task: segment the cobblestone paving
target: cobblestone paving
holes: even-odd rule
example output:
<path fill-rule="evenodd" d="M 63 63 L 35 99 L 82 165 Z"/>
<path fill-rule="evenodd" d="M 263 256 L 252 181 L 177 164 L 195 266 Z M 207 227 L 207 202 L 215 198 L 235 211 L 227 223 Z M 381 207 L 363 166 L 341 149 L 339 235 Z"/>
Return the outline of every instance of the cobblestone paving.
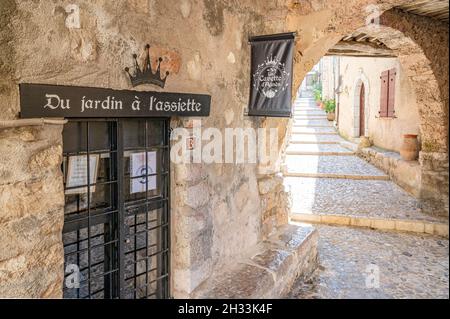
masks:
<path fill-rule="evenodd" d="M 289 172 L 306 173 L 335 174 L 350 175 L 373 176 L 385 176 L 386 174 L 377 168 L 367 163 L 366 161 L 355 156 L 330 156 L 300 155 L 290 155 L 286 157 L 286 163 Z"/>
<path fill-rule="evenodd" d="M 292 199 L 292 212 L 307 214 L 344 215 L 377 218 L 390 218 L 412 220 L 419 220 L 447 222 L 441 218 L 433 217 L 423 214 L 419 201 L 391 181 L 339 179 L 304 177 L 285 177 L 285 185 L 291 189 Z M 327 156 L 295 155 L 289 155 L 289 152 L 341 152 L 346 153 L 350 150 L 337 144 L 290 144 L 287 149 L 288 153 L 285 164 L 288 172 L 320 173 L 354 175 L 384 175 L 381 171 L 354 155 Z M 321 132 L 325 131 L 336 132 L 334 127 L 324 128 L 317 128 L 305 127 L 303 128 L 293 128 L 292 139 L 298 139 L 297 130 L 307 130 L 311 132 Z M 297 112 L 306 108 L 316 108 L 316 112 L 324 112 L 316 107 L 311 99 L 300 99 L 296 105 L 301 105 L 295 108 Z M 325 141 L 333 135 L 322 135 L 310 134 L 310 139 L 316 138 Z M 302 138 L 309 134 L 303 134 Z M 339 138 L 337 134 L 333 136 Z"/>
<path fill-rule="evenodd" d="M 350 153 L 352 152 L 348 149 L 336 144 L 292 144 L 287 147 L 287 152 L 327 152 L 346 153 Z"/>
<path fill-rule="evenodd" d="M 448 240 L 428 235 L 420 235 L 401 233 L 377 231 L 363 228 L 337 227 L 317 225 L 319 233 L 319 243 L 318 248 L 320 265 L 312 277 L 305 281 L 296 281 L 287 298 L 334 298 L 372 298 L 449 298 L 449 244 Z M 369 276 L 369 271 L 374 271 L 373 276 Z M 379 276 L 377 281 L 377 272 Z"/>
<path fill-rule="evenodd" d="M 292 213 L 336 215 L 356 216 L 374 218 L 388 218 L 412 220 L 443 221 L 440 218 L 427 215 L 422 213 L 420 202 L 391 181 L 363 180 L 337 179 L 329 178 L 285 177 L 285 185 L 290 189 L 292 196 Z"/>
<path fill-rule="evenodd" d="M 294 285 L 288 297 L 293 298 L 449 298 L 449 280 L 448 275 L 449 265 L 448 240 L 428 235 L 377 231 L 372 229 L 319 225 L 315 225 L 319 231 L 319 244 L 318 248 L 320 267 L 309 280 L 298 280 Z M 385 218 L 447 222 L 441 218 L 433 217 L 423 214 L 419 202 L 391 181 L 361 180 L 322 178 L 286 177 L 285 184 L 293 196 L 291 213 L 358 216 L 373 218 Z M 381 171 L 354 155 L 334 156 L 286 155 L 287 172 L 368 175 L 385 175 Z M 334 128 L 297 127 L 293 126 L 291 137 L 291 141 L 343 141 L 339 136 L 330 134 L 322 135 L 313 133 L 336 132 Z M 312 99 L 299 99 L 296 104 L 295 117 L 304 119 L 326 114 L 315 107 Z M 290 144 L 287 150 L 306 151 L 334 151 L 349 152 L 338 144 Z M 318 123 L 312 120 L 303 122 L 309 125 Z M 296 120 L 295 124 L 304 123 Z M 378 282 L 375 274 L 379 273 Z M 373 271 L 373 276 L 368 272 Z"/>

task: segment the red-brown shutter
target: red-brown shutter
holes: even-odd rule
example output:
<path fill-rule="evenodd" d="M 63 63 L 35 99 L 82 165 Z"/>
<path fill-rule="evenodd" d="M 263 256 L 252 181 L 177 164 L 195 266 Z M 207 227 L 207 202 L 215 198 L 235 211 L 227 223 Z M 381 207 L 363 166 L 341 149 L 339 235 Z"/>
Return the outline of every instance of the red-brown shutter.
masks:
<path fill-rule="evenodd" d="M 388 95 L 388 99 L 387 116 L 392 117 L 396 116 L 395 115 L 395 92 L 396 72 L 396 68 L 389 70 L 389 76 Z"/>
<path fill-rule="evenodd" d="M 380 78 L 381 80 L 381 86 L 380 101 L 380 105 L 379 116 L 382 117 L 387 117 L 388 115 L 388 104 L 389 84 L 389 71 L 383 71 Z"/>

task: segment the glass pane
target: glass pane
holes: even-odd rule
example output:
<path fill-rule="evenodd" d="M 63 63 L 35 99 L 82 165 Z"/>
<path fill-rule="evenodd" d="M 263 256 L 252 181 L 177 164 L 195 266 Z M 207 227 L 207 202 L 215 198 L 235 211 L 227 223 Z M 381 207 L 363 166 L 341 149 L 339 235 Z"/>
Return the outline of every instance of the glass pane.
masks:
<path fill-rule="evenodd" d="M 149 147 L 154 146 L 158 146 L 163 145 L 164 141 L 163 135 L 164 133 L 164 121 L 162 120 L 149 120 L 147 126 L 148 124 L 148 129 L 147 134 L 148 142 L 147 146 Z"/>
<path fill-rule="evenodd" d="M 134 148 L 141 148 L 145 147 L 145 120 L 123 120 L 123 141 L 124 149 L 126 150 Z"/>
<path fill-rule="evenodd" d="M 112 145 L 111 140 L 111 127 L 113 124 L 113 122 L 108 122 L 94 121 L 89 123 L 89 151 L 107 151 L 111 150 Z"/>
<path fill-rule="evenodd" d="M 87 122 L 82 122 L 72 121 L 74 122 L 69 121 L 68 123 L 64 125 L 63 133 L 63 137 L 64 153 L 73 153 L 86 152 L 87 148 L 87 135 L 86 137 L 87 129 Z"/>

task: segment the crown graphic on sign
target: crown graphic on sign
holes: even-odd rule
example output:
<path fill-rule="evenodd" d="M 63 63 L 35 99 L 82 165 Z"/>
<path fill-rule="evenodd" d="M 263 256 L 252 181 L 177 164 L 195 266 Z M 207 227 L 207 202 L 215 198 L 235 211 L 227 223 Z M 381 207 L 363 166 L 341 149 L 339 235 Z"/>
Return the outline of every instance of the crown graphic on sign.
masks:
<path fill-rule="evenodd" d="M 279 62 L 276 57 L 275 59 L 271 54 L 271 56 L 267 58 L 265 62 L 267 64 L 265 65 L 272 66 L 276 66 Z"/>
<path fill-rule="evenodd" d="M 130 73 L 130 68 L 126 67 L 125 70 L 129 76 L 133 87 L 143 84 L 151 84 L 159 86 L 162 88 L 164 88 L 166 80 L 169 74 L 166 70 L 164 80 L 161 76 L 160 66 L 163 59 L 159 56 L 156 72 L 153 72 L 151 65 L 150 52 L 149 54 L 150 44 L 145 45 L 146 55 L 143 68 L 141 69 L 137 60 L 137 55 L 133 53 L 133 57 L 135 61 L 135 67 L 134 73 Z"/>

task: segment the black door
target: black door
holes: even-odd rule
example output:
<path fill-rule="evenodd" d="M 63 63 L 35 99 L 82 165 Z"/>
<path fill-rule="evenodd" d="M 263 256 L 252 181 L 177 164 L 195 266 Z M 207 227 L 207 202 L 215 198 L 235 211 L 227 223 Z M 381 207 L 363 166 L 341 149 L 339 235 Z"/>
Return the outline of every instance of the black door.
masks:
<path fill-rule="evenodd" d="M 169 222 L 169 152 L 168 119 L 116 119 L 94 120 L 71 120 L 64 128 L 63 135 L 64 160 L 63 165 L 65 196 L 65 220 L 63 232 L 65 259 L 65 271 L 64 298 L 169 298 L 169 247 L 170 243 Z"/>

